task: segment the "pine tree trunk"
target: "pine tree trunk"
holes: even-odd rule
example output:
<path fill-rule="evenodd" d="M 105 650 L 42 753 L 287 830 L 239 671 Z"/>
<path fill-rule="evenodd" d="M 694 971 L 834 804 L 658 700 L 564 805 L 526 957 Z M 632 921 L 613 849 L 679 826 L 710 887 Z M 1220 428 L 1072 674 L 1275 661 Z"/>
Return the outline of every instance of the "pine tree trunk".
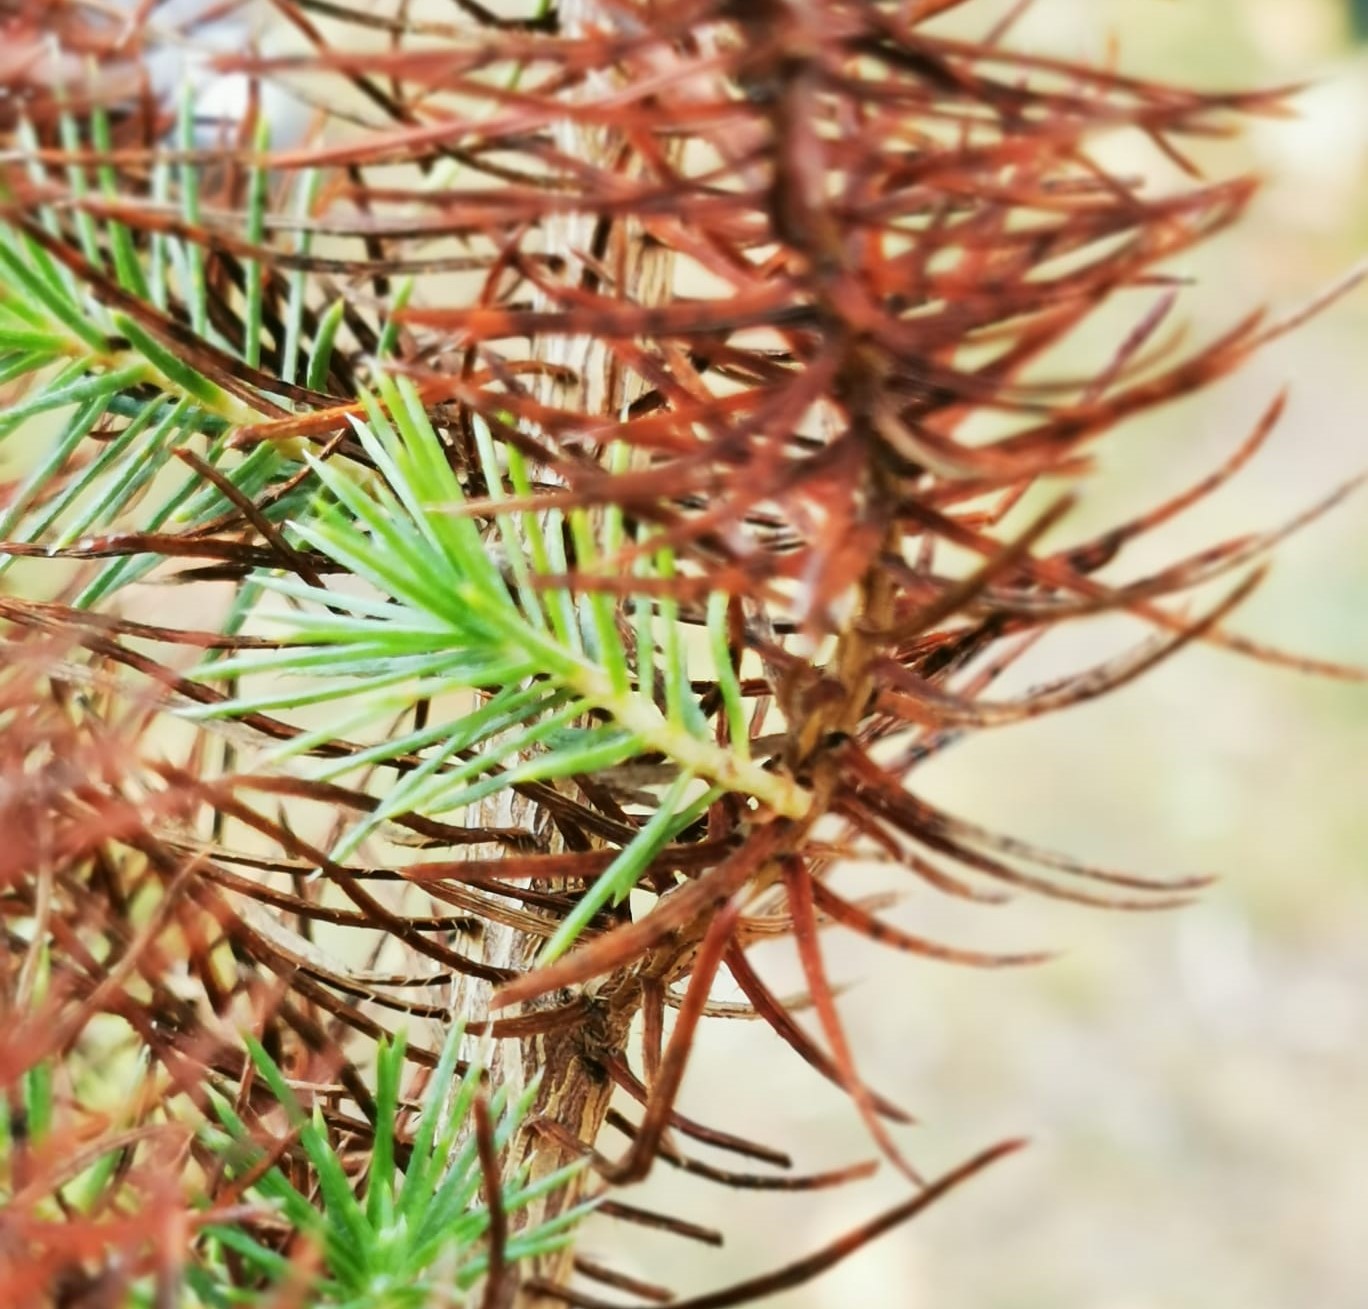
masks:
<path fill-rule="evenodd" d="M 491 1075 L 514 1096 L 541 1075 L 539 1094 L 529 1118 L 551 1117 L 587 1144 L 598 1140 L 614 1086 L 595 1059 L 595 1051 L 621 1051 L 640 1000 L 634 980 L 625 977 L 608 980 L 592 1010 L 593 1020 L 580 1020 L 535 1038 L 501 1040 L 492 1055 Z M 592 214 L 572 213 L 555 216 L 543 229 L 544 248 L 563 259 L 562 281 L 573 287 L 587 286 L 638 304 L 660 303 L 671 293 L 674 259 L 662 245 L 644 242 L 637 220 L 601 221 Z M 610 347 L 596 337 L 539 337 L 533 347 L 537 360 L 557 366 L 559 380 L 547 383 L 540 398 L 565 413 L 581 413 L 593 420 L 619 415 L 641 390 L 635 378 L 626 378 Z M 557 130 L 556 148 L 589 166 L 619 173 L 630 168 L 619 132 L 565 122 Z M 474 824 L 530 830 L 546 836 L 551 849 L 562 848 L 552 823 L 535 804 L 509 791 L 490 797 L 471 819 Z M 497 923 L 488 925 L 483 938 L 483 961 L 501 968 L 524 969 L 532 966 L 543 940 Z M 621 24 L 621 6 L 608 7 L 595 0 L 558 0 L 560 32 L 568 37 L 591 27 L 605 30 Z M 563 1154 L 535 1130 L 526 1128 L 513 1146 L 507 1168 L 529 1161 L 534 1179 L 567 1163 Z M 492 987 L 476 978 L 459 978 L 452 999 L 452 1016 L 487 1017 Z M 521 1219 L 528 1224 L 553 1215 L 578 1201 L 595 1180 L 586 1172 L 576 1186 L 559 1189 Z M 534 1273 L 553 1282 L 570 1277 L 573 1250 L 543 1260 Z M 573 93 L 590 98 L 613 86 L 611 73 L 588 77 Z M 575 997 L 563 994 L 546 997 L 531 1008 L 563 1006 Z"/>

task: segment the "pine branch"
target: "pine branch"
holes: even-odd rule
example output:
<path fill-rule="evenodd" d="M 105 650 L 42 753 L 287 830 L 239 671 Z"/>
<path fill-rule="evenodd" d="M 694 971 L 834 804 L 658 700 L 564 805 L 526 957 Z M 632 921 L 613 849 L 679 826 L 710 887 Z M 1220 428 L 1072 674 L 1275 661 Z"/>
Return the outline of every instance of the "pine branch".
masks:
<path fill-rule="evenodd" d="M 968 734 L 1068 708 L 1123 686 L 1195 641 L 1350 679 L 1364 674 L 1266 647 L 1229 627 L 1274 547 L 1339 501 L 1348 486 L 1288 524 L 1126 576 L 1134 547 L 1232 478 L 1274 427 L 1280 400 L 1219 470 L 1094 538 L 1060 545 L 1072 499 L 1036 510 L 1041 484 L 1080 477 L 1116 426 L 1209 385 L 1333 298 L 1268 324 L 1256 313 L 1196 347 L 1171 330 L 1175 260 L 1240 217 L 1253 185 L 1201 180 L 1182 147 L 1284 106 L 1282 92 L 1208 95 L 1012 50 L 1008 19 L 974 43 L 934 22 L 968 0 L 893 8 L 844 0 L 567 0 L 504 18 L 463 0 L 446 22 L 384 17 L 346 0 L 288 0 L 273 7 L 304 42 L 293 54 L 221 49 L 173 104 L 138 73 L 197 26 L 154 3 L 128 28 L 103 5 L 70 0 L 16 20 L 0 165 L 0 434 L 29 461 L 0 497 L 6 662 L 0 666 L 0 793 L 19 838 L 1 852 L 19 1055 L 5 1057 L 10 1170 L 46 1241 L 27 1290 L 89 1258 L 133 1296 L 196 1294 L 216 1307 L 264 1292 L 379 1305 L 406 1279 L 425 1295 L 439 1276 L 503 1309 L 523 1262 L 567 1299 L 568 1239 L 591 1170 L 616 1185 L 681 1159 L 671 1129 L 782 1170 L 789 1155 L 685 1117 L 674 1107 L 699 1023 L 715 1015 L 754 1017 L 854 1101 L 884 1156 L 916 1177 L 895 1133 L 907 1113 L 864 1083 L 824 956 L 828 929 L 961 966 L 1039 963 L 1042 950 L 953 947 L 889 919 L 886 904 L 837 889 L 852 863 L 881 862 L 967 903 L 999 903 L 1009 891 L 1128 911 L 1177 907 L 1207 881 L 1095 866 L 923 801 L 919 773 Z M 992 690 L 1042 636 L 1101 613 L 1129 614 L 1154 634 L 1122 656 L 1007 697 Z M 89 1148 L 90 1105 L 54 1078 L 95 1019 L 114 1018 L 140 1061 L 131 1112 Z M 1012 1147 L 1008 1142 L 809 1258 L 693 1302 L 734 1304 L 813 1276 Z M 1068 377 L 1047 364 L 1097 305 L 1148 299 L 1102 368 Z M 1108 169 L 1096 143 L 1121 131 L 1151 145 L 1191 179 L 1164 194 Z M 752 945 L 791 938 L 810 994 L 781 1000 L 751 962 Z M 643 1114 L 619 1160 L 599 1149 L 614 1084 L 639 1089 Z M 715 1182 L 793 1189 L 863 1176 L 864 1167 L 788 1177 L 699 1166 Z M 319 110 L 301 139 L 271 143 L 267 90 Z M 174 1142 L 197 1165 L 198 1207 L 158 1186 Z M 209 121 L 210 74 L 244 89 L 243 124 Z M 404 1066 L 436 1071 L 414 1130 L 400 1088 Z M 93 1222 L 136 1203 L 164 1224 L 155 1237 Z M 56 599 L 46 560 L 103 560 Z M 493 1090 L 455 1069 L 478 1034 Z M 310 1236 L 315 1266 L 288 1249 L 282 1219 Z M 178 611 L 222 582 L 210 619 Z M 398 1035 L 417 1020 L 441 1029 L 432 1044 Z M 746 1002 L 711 995 L 724 969 Z"/>

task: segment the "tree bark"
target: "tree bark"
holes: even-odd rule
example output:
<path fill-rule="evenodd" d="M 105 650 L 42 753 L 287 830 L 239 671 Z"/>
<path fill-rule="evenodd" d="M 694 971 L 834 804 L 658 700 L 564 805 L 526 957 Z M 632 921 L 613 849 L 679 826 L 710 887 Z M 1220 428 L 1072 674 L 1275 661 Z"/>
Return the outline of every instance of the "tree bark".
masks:
<path fill-rule="evenodd" d="M 598 1140 L 614 1087 L 595 1056 L 621 1051 L 641 999 L 633 977 L 609 978 L 585 1020 L 539 1036 L 499 1041 L 490 1053 L 492 1077 L 516 1097 L 540 1075 L 541 1081 L 529 1121 L 541 1116 L 555 1120 L 587 1144 Z M 673 256 L 664 246 L 645 242 L 637 219 L 600 220 L 593 213 L 558 214 L 541 228 L 544 248 L 563 259 L 562 282 L 573 287 L 592 285 L 629 303 L 653 304 L 669 298 L 674 277 Z M 583 414 L 593 425 L 622 413 L 642 389 L 638 379 L 626 376 L 610 347 L 592 335 L 537 338 L 532 351 L 538 362 L 556 365 L 558 380 L 544 384 L 540 399 L 565 413 Z M 556 148 L 590 167 L 620 174 L 634 167 L 620 132 L 604 127 L 585 127 L 566 120 L 556 129 Z M 473 824 L 530 830 L 545 838 L 550 849 L 563 848 L 548 816 L 533 803 L 509 791 L 490 797 L 472 816 Z M 489 924 L 483 935 L 483 962 L 519 971 L 532 967 L 543 938 L 500 924 Z M 622 9 L 596 0 L 558 0 L 560 33 L 568 38 L 591 28 L 607 30 L 622 24 Z M 511 1146 L 506 1172 L 527 1162 L 535 1179 L 569 1161 L 555 1145 L 529 1127 Z M 452 1018 L 487 1018 L 492 987 L 476 978 L 458 978 L 451 999 Z M 594 1179 L 587 1171 L 574 1186 L 563 1188 L 520 1217 L 523 1225 L 549 1218 L 581 1200 Z M 564 1281 L 571 1275 L 572 1249 L 540 1261 L 534 1274 L 549 1281 Z M 587 99 L 612 89 L 618 75 L 605 71 L 589 74 L 573 93 Z M 561 1006 L 575 997 L 565 994 L 548 997 L 531 1008 Z M 543 307 L 553 307 L 551 297 L 542 295 Z M 642 10 L 649 10 L 650 0 L 639 0 Z"/>

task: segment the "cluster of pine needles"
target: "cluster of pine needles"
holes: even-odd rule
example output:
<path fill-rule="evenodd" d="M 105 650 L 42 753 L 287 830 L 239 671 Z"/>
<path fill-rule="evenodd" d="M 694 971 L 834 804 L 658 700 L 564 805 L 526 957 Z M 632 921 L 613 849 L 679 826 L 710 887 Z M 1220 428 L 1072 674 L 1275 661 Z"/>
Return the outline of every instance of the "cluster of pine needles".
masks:
<path fill-rule="evenodd" d="M 864 1177 L 874 1164 L 802 1175 L 784 1150 L 687 1117 L 675 1104 L 700 1022 L 751 1016 L 851 1098 L 882 1158 L 907 1177 L 908 1200 L 778 1270 L 678 1305 L 722 1309 L 807 1281 L 1018 1145 L 997 1143 L 946 1176 L 922 1178 L 895 1137 L 906 1110 L 862 1079 L 825 958 L 829 933 L 961 966 L 1001 969 L 1040 961 L 920 934 L 859 888 L 852 867 L 884 864 L 948 897 L 992 907 L 1020 894 L 1141 912 L 1186 903 L 1206 882 L 1095 867 L 938 808 L 919 795 L 919 775 L 966 736 L 1105 696 L 1194 642 L 1333 677 L 1361 675 L 1241 636 L 1230 620 L 1280 541 L 1330 506 L 1137 574 L 1131 550 L 1235 476 L 1276 426 L 1284 399 L 1187 491 L 1089 539 L 1069 539 L 1069 498 L 1049 499 L 1123 423 L 1204 388 L 1336 295 L 1279 320 L 1254 312 L 1194 345 L 1176 323 L 1173 261 L 1240 217 L 1253 184 L 1205 178 L 1196 158 L 1248 116 L 1286 112 L 1282 93 L 1202 94 L 1015 49 L 1012 24 L 1025 8 L 964 0 L 578 0 L 518 5 L 147 0 L 11 2 L 0 72 L 0 913 L 0 1281 L 13 1304 L 351 1306 L 661 1303 L 670 1293 L 573 1253 L 574 1224 L 589 1209 L 714 1244 L 720 1231 L 621 1198 L 659 1160 L 732 1186 L 804 1191 Z M 1106 613 L 1138 618 L 1150 633 L 1128 652 L 1015 694 L 996 689 L 1043 637 Z M 1135 308 L 1102 369 L 1070 377 L 1060 352 L 1104 304 Z M 1115 139 L 1144 140 L 1180 183 L 1162 189 L 1108 166 Z M 807 990 L 780 996 L 750 954 L 789 939 Z"/>

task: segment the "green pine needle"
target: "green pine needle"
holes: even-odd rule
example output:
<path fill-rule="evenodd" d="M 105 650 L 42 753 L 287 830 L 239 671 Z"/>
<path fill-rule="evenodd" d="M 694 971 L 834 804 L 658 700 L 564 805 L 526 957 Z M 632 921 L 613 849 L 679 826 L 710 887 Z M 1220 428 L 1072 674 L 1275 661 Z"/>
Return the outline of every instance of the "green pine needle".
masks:
<path fill-rule="evenodd" d="M 394 1309 L 455 1304 L 450 1294 L 475 1288 L 488 1270 L 487 1238 L 491 1222 L 470 1112 L 485 1080 L 481 1064 L 474 1062 L 457 1078 L 457 1055 L 464 1032 L 459 1022 L 451 1030 L 431 1076 L 412 1137 L 401 1106 L 405 1039 L 381 1040 L 377 1051 L 373 1142 L 368 1167 L 358 1178 L 347 1174 L 320 1113 L 306 1114 L 282 1072 L 258 1041 L 246 1038 L 253 1065 L 296 1132 L 316 1190 L 300 1191 L 277 1166 L 261 1170 L 248 1185 L 247 1196 L 270 1207 L 322 1252 L 322 1266 L 310 1290 L 310 1303 L 321 1309 Z M 231 1302 L 232 1282 L 220 1252 L 230 1250 L 270 1284 L 298 1275 L 292 1262 L 233 1223 L 212 1223 L 202 1229 L 200 1262 L 188 1282 L 204 1300 Z M 208 1096 L 219 1126 L 205 1125 L 199 1139 L 233 1175 L 255 1174 L 264 1146 L 222 1093 L 211 1088 Z M 504 1256 L 511 1261 L 534 1258 L 560 1247 L 593 1204 L 572 1205 L 553 1218 L 522 1228 L 508 1240 Z M 529 1184 L 519 1175 L 500 1179 L 503 1211 L 512 1214 L 570 1184 L 583 1167 L 582 1160 Z M 495 1150 L 503 1150 L 525 1119 L 535 1096 L 535 1084 L 512 1104 L 501 1087 L 490 1098 Z M 406 1146 L 406 1162 L 400 1166 L 401 1146 Z"/>
<path fill-rule="evenodd" d="M 269 678 L 270 687 L 185 711 L 198 718 L 336 703 L 349 730 L 431 699 L 476 694 L 476 708 L 422 734 L 366 747 L 362 755 L 324 764 L 325 776 L 427 750 L 334 850 L 333 858 L 350 854 L 382 821 L 410 812 L 438 814 L 469 806 L 513 784 L 592 775 L 649 753 L 673 762 L 679 773 L 646 823 L 547 946 L 547 959 L 569 947 L 603 905 L 626 894 L 657 855 L 723 791 L 737 792 L 790 817 L 805 814 L 810 798 L 800 786 L 751 760 L 744 745 L 719 745 L 691 687 L 690 654 L 680 635 L 675 601 L 637 597 L 635 633 L 622 629 L 608 594 L 591 592 L 577 603 L 565 586 L 538 584 L 567 573 L 556 515 L 498 514 L 505 467 L 514 494 L 526 494 L 527 472 L 515 453 L 477 422 L 477 442 L 491 501 L 471 507 L 412 382 L 381 377 L 376 395 L 362 396 L 367 421 L 353 424 L 374 471 L 362 471 L 337 460 L 311 463 L 326 496 L 291 527 L 296 536 L 372 588 L 360 595 L 262 575 L 260 584 L 297 602 L 294 608 L 259 616 L 284 629 L 285 647 L 206 661 L 195 673 L 204 679 Z M 624 537 L 620 519 L 575 509 L 568 518 L 581 568 L 607 568 Z M 725 595 L 710 606 L 714 662 L 732 735 L 744 743 L 742 695 L 725 647 Z M 673 557 L 661 548 L 648 563 L 657 577 L 673 576 Z M 519 564 L 505 575 L 489 548 L 493 539 Z M 663 709 L 653 695 L 657 667 L 667 687 Z M 307 734 L 307 749 L 330 740 L 325 728 Z M 708 799 L 685 800 L 695 777 Z M 277 762 L 302 748 L 298 742 L 285 746 Z M 494 519 L 486 537 L 480 518 Z"/>

